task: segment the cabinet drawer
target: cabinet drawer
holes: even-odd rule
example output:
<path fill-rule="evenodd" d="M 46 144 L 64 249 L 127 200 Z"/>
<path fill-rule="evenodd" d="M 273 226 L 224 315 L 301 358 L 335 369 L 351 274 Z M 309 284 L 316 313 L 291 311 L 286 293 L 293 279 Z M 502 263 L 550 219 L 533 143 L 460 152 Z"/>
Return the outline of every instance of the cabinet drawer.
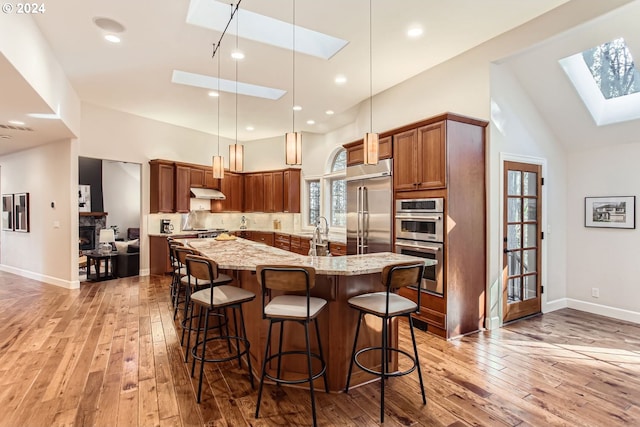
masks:
<path fill-rule="evenodd" d="M 419 314 L 417 316 L 428 323 L 437 327 L 444 329 L 446 329 L 446 314 L 442 313 L 426 308 L 422 307 Z"/>
<path fill-rule="evenodd" d="M 290 235 L 286 234 L 276 233 L 274 233 L 274 245 L 275 247 L 289 251 L 291 250 Z"/>
<path fill-rule="evenodd" d="M 261 232 L 253 231 L 252 234 L 251 240 L 269 245 L 269 246 L 273 246 L 274 244 L 274 233 L 268 232 Z"/>
<path fill-rule="evenodd" d="M 346 244 L 339 242 L 330 242 L 330 250 L 331 254 L 335 256 L 339 256 L 346 255 Z"/>

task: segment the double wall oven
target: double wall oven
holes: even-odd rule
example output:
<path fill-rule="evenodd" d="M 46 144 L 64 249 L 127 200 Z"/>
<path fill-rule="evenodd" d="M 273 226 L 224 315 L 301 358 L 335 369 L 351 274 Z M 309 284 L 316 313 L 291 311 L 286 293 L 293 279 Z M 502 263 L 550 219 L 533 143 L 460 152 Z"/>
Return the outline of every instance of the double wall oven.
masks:
<path fill-rule="evenodd" d="M 396 233 L 395 252 L 437 261 L 437 265 L 426 267 L 421 284 L 421 290 L 441 296 L 443 296 L 443 280 L 444 240 L 444 198 L 425 198 L 423 199 L 408 199 L 396 201 L 395 218 L 395 229 Z"/>

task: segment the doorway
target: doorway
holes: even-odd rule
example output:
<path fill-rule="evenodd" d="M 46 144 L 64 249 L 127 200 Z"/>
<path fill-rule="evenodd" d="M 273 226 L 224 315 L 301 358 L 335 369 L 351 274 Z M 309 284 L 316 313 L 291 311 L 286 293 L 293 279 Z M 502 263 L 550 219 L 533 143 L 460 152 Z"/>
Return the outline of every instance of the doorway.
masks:
<path fill-rule="evenodd" d="M 541 312 L 541 282 L 542 198 L 542 166 L 537 164 L 504 161 L 503 216 L 503 286 L 502 293 L 503 323 L 529 316 Z"/>

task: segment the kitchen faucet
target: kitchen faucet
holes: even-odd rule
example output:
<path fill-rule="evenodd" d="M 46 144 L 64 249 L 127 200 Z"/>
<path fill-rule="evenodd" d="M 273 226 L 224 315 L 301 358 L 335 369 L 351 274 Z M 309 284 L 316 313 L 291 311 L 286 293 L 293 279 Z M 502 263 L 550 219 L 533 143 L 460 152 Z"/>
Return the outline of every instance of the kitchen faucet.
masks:
<path fill-rule="evenodd" d="M 321 223 L 323 219 L 324 221 L 325 226 L 321 233 L 324 234 L 326 240 L 328 240 L 329 229 L 328 222 L 327 218 L 323 216 L 319 216 L 316 223 L 316 228 L 321 231 Z"/>
<path fill-rule="evenodd" d="M 327 219 L 322 216 L 317 219 L 310 246 L 309 256 L 323 256 L 327 255 L 327 245 L 329 228 Z M 325 225 L 324 231 L 321 228 L 321 220 L 324 219 Z M 325 238 L 321 237 L 324 233 Z"/>

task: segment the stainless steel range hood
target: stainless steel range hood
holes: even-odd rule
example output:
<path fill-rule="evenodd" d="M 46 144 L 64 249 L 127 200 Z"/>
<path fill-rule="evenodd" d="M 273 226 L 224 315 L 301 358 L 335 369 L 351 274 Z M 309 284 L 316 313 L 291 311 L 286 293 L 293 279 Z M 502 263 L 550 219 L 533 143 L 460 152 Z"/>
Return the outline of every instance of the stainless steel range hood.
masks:
<path fill-rule="evenodd" d="M 218 190 L 206 188 L 190 188 L 191 196 L 194 198 L 202 199 L 217 200 L 225 200 L 226 198 L 224 194 Z"/>

